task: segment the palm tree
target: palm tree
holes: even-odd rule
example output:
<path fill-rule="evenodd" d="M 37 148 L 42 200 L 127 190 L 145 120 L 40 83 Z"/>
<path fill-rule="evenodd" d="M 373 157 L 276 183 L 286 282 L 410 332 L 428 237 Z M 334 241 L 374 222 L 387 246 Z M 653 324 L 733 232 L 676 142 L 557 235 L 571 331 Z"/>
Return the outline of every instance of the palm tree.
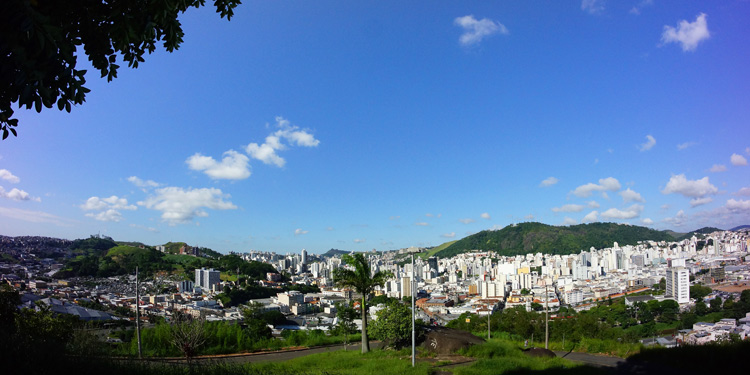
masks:
<path fill-rule="evenodd" d="M 361 309 L 362 323 L 362 353 L 369 353 L 369 341 L 367 335 L 367 301 L 369 294 L 373 292 L 376 287 L 384 285 L 387 280 L 393 277 L 392 273 L 388 271 L 382 271 L 372 274 L 369 263 L 362 253 L 356 253 L 353 255 L 343 255 L 342 260 L 349 265 L 353 266 L 354 270 L 343 268 L 336 268 L 333 273 L 334 283 L 339 287 L 350 287 L 362 295 Z"/>

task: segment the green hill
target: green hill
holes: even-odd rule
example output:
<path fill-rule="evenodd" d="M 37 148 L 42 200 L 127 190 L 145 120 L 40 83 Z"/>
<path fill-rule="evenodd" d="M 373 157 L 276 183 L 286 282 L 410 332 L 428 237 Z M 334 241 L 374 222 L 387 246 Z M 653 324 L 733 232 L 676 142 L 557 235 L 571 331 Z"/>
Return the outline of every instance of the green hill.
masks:
<path fill-rule="evenodd" d="M 660 241 L 675 241 L 674 237 L 668 233 L 644 227 L 610 223 L 595 223 L 570 226 L 553 226 L 535 222 L 512 225 L 496 231 L 483 231 L 457 241 L 436 254 L 440 258 L 449 257 L 472 250 L 493 251 L 501 255 L 509 256 L 539 252 L 549 254 L 573 254 L 594 247 L 598 249 L 613 246 L 614 241 L 621 245 L 634 245 L 639 241 L 647 240 Z"/>

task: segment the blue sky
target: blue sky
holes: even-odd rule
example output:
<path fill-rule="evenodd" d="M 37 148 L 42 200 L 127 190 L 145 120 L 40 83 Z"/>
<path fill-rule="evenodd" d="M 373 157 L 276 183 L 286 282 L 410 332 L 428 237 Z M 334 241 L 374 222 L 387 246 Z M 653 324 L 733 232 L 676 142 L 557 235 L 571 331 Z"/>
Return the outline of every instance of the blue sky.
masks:
<path fill-rule="evenodd" d="M 597 221 L 625 223 L 686 232 L 708 225 L 728 228 L 750 222 L 750 32 L 749 1 L 507 1 L 498 2 L 402 1 L 360 2 L 326 1 L 244 2 L 229 23 L 209 9 L 192 9 L 180 18 L 187 36 L 176 53 L 155 52 L 137 70 L 122 68 L 112 83 L 89 73 L 87 102 L 70 112 L 19 110 L 19 137 L 0 142 L 0 234 L 79 238 L 98 233 L 154 245 L 176 240 L 221 251 L 267 250 L 280 252 L 389 249 L 411 246 L 433 246 L 483 230 L 529 220 L 558 225 Z"/>

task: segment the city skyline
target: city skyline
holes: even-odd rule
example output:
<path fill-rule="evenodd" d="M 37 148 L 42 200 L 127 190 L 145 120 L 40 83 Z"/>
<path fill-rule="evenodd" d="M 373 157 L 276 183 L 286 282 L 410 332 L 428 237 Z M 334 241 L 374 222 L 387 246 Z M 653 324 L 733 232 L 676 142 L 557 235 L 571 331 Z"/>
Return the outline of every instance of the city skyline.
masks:
<path fill-rule="evenodd" d="M 0 142 L 0 225 L 3 235 L 40 235 L 73 239 L 99 233 L 124 241 L 139 241 L 152 245 L 181 241 L 222 251 L 324 252 L 331 248 L 362 251 L 438 245 L 476 232 L 526 221 L 563 225 L 603 221 L 688 232 L 708 225 L 726 229 L 750 223 L 750 131 L 749 26 L 744 19 L 750 4 L 685 2 L 676 6 L 659 1 L 588 1 L 556 3 L 457 4 L 446 2 L 355 4 L 290 2 L 241 4 L 230 22 L 218 18 L 211 9 L 190 10 L 180 18 L 186 33 L 182 47 L 173 53 L 155 52 L 137 69 L 123 68 L 110 84 L 89 71 L 87 101 L 70 112 L 17 110 L 19 136 Z M 79 56 L 80 67 L 89 63 Z"/>

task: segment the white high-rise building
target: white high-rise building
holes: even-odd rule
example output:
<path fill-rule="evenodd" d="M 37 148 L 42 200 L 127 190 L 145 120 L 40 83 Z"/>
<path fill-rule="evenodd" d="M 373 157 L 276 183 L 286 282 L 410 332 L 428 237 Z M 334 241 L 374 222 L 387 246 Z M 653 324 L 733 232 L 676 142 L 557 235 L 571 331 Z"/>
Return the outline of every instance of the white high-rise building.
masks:
<path fill-rule="evenodd" d="M 200 268 L 202 269 L 195 269 L 195 286 L 199 287 L 206 290 L 212 290 L 213 285 L 218 285 L 220 282 L 220 271 L 212 269 Z"/>
<path fill-rule="evenodd" d="M 681 266 L 679 267 L 667 268 L 666 281 L 666 291 L 665 296 L 672 298 L 680 304 L 684 304 L 688 303 L 690 299 L 689 294 L 690 293 L 689 286 L 689 272 L 687 268 Z"/>

